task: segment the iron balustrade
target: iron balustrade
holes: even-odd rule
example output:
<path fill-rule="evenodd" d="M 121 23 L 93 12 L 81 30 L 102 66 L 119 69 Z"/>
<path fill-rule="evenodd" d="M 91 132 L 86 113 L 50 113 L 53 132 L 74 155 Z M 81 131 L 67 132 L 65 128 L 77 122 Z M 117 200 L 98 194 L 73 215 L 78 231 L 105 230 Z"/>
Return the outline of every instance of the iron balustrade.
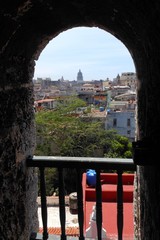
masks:
<path fill-rule="evenodd" d="M 59 175 L 59 207 L 61 230 L 61 240 L 66 240 L 67 238 L 65 228 L 66 217 L 65 208 L 65 194 L 63 176 L 63 172 L 64 168 L 72 168 L 76 169 L 77 173 L 77 196 L 78 212 L 79 234 L 79 240 L 85 240 L 84 231 L 84 222 L 83 199 L 82 174 L 84 173 L 84 170 L 90 169 L 94 169 L 96 172 L 96 188 L 95 186 L 96 194 L 96 214 L 97 236 L 98 240 L 102 240 L 102 193 L 100 177 L 101 170 L 114 170 L 118 174 L 117 189 L 117 220 L 118 240 L 123 240 L 123 189 L 122 176 L 123 172 L 136 170 L 136 166 L 133 161 L 133 159 L 109 158 L 78 157 L 51 156 L 34 156 L 32 157 L 28 157 L 27 162 L 27 167 L 38 167 L 40 172 L 40 180 L 41 202 L 41 206 L 43 229 L 43 240 L 48 240 L 47 219 L 47 208 L 46 193 L 45 174 L 44 172 L 45 168 L 57 168 Z"/>

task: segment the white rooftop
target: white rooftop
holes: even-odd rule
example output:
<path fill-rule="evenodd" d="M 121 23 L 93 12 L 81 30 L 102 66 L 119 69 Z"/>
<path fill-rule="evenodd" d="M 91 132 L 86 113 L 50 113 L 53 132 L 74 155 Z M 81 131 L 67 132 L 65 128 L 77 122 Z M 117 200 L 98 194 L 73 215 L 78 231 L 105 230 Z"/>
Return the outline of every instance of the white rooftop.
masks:
<path fill-rule="evenodd" d="M 50 227 L 60 227 L 59 211 L 59 207 L 54 206 L 52 207 L 47 207 L 48 215 L 47 226 Z M 71 214 L 69 210 L 69 208 L 70 207 L 66 206 L 66 227 L 78 227 L 78 215 L 76 214 Z M 38 211 L 39 227 L 41 228 L 43 227 L 42 223 L 41 212 L 41 207 L 38 207 Z"/>

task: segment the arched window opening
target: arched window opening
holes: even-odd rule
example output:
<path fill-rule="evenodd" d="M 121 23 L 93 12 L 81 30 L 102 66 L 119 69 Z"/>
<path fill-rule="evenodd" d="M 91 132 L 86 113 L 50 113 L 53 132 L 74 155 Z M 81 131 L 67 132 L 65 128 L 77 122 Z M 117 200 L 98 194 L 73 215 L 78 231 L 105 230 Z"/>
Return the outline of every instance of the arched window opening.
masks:
<path fill-rule="evenodd" d="M 111 35 L 103 30 L 96 28 L 84 28 L 82 27 L 69 30 L 62 33 L 50 42 L 42 52 L 36 64 L 34 78 L 35 109 L 37 129 L 37 147 L 34 155 L 59 156 L 92 157 L 131 158 L 131 142 L 134 141 L 136 128 L 135 119 L 136 97 L 136 83 L 137 79 L 134 66 L 133 61 L 127 49 L 121 42 Z M 54 169 L 47 169 L 47 195 L 58 195 L 58 172 Z M 65 190 L 67 195 L 76 190 L 75 181 L 76 172 L 71 169 L 67 169 L 65 179 Z"/>
<path fill-rule="evenodd" d="M 127 137 L 131 141 L 135 141 L 136 126 L 135 122 L 136 96 L 136 88 L 137 78 L 133 61 L 129 52 L 123 43 L 107 32 L 98 28 L 78 27 L 80 28 L 74 28 L 61 33 L 48 44 L 41 54 L 36 64 L 34 78 L 35 108 L 37 112 L 44 109 L 57 109 L 57 104 L 61 103 L 70 104 L 65 100 L 72 96 L 77 97 L 84 101 L 84 103 L 77 102 L 77 107 L 74 111 L 74 115 L 77 116 L 91 116 L 104 121 L 103 127 L 108 130 L 110 129 L 114 129 L 121 135 Z"/>

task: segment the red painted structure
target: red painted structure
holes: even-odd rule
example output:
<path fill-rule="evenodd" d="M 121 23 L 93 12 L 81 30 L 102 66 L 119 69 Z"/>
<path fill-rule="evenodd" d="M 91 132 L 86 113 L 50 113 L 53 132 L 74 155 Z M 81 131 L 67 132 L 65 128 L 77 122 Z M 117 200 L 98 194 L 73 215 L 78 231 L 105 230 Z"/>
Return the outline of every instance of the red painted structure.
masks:
<path fill-rule="evenodd" d="M 107 234 L 107 240 L 112 240 L 117 239 L 117 183 L 118 175 L 115 173 L 101 173 L 102 193 L 102 214 L 103 216 L 102 221 L 102 225 L 105 230 L 106 230 Z M 133 240 L 134 238 L 133 234 L 134 230 L 133 213 L 133 192 L 134 174 L 123 174 L 122 176 L 123 188 L 123 202 L 124 200 L 123 209 L 124 222 L 123 227 L 123 239 L 126 240 Z M 89 227 L 90 217 L 92 213 L 92 209 L 96 202 L 96 195 L 95 188 L 93 187 L 88 186 L 86 180 L 86 174 L 83 174 L 83 182 L 84 210 L 84 225 L 86 230 Z"/>

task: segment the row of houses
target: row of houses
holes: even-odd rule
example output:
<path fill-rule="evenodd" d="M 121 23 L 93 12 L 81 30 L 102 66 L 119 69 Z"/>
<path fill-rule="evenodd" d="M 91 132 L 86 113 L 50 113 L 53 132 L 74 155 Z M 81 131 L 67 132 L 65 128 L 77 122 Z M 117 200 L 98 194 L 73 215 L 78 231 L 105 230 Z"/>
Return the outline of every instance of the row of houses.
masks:
<path fill-rule="evenodd" d="M 42 109 L 55 109 L 59 100 L 63 100 L 70 95 L 76 95 L 87 103 L 87 105 L 91 107 L 91 111 L 90 116 L 95 119 L 100 119 L 103 121 L 105 129 L 115 129 L 120 134 L 127 137 L 133 142 L 135 138 L 136 125 L 135 121 L 136 105 L 136 85 L 137 81 L 135 73 L 122 73 L 121 78 L 119 75 L 112 81 L 107 80 L 105 81 L 100 80 L 79 82 L 73 81 L 69 82 L 65 82 L 65 80 L 56 82 L 57 81 L 51 81 L 47 79 L 46 86 L 44 79 L 41 85 L 40 81 L 34 83 L 35 89 L 35 110 L 38 111 Z M 79 115 L 84 117 L 83 111 L 79 111 Z M 121 85 L 125 83 L 125 85 Z"/>

